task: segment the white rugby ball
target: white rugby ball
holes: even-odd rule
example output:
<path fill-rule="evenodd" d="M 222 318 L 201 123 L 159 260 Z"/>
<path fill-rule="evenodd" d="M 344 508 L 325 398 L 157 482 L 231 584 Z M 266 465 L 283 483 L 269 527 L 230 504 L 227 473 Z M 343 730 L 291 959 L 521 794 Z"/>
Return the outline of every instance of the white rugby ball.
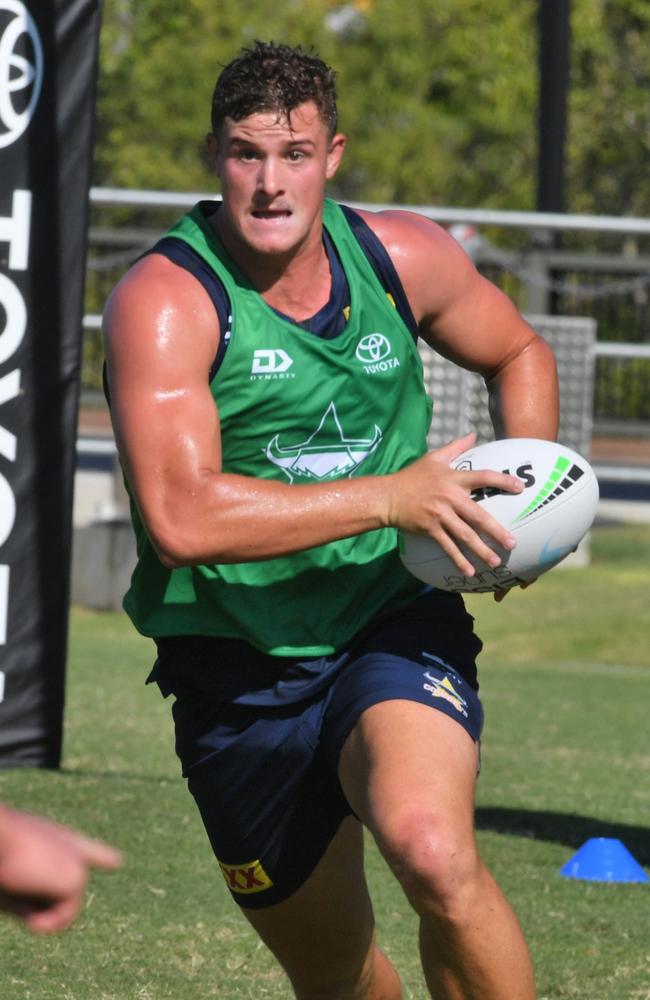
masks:
<path fill-rule="evenodd" d="M 509 552 L 486 538 L 489 545 L 503 558 L 500 566 L 493 569 L 461 545 L 462 550 L 476 570 L 475 576 L 465 576 L 439 545 L 430 537 L 404 532 L 399 532 L 399 551 L 403 564 L 417 578 L 434 587 L 453 592 L 474 593 L 499 591 L 533 580 L 559 563 L 575 548 L 591 526 L 596 513 L 599 495 L 597 479 L 589 463 L 572 449 L 557 443 L 536 439 L 515 438 L 496 441 L 473 447 L 451 462 L 453 468 L 461 470 L 487 469 L 507 472 L 524 481 L 524 491 L 518 494 L 509 494 L 488 488 L 475 490 L 471 496 L 515 537 L 518 545 Z"/>

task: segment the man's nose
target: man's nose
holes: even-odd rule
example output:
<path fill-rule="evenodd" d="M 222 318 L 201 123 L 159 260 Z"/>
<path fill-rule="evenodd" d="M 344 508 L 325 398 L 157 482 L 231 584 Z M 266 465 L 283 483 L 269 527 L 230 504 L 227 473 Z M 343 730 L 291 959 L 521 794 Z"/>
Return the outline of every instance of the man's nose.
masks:
<path fill-rule="evenodd" d="M 280 192 L 282 188 L 281 177 L 281 166 L 277 159 L 273 157 L 265 157 L 260 163 L 257 180 L 257 188 L 259 192 L 274 196 Z"/>

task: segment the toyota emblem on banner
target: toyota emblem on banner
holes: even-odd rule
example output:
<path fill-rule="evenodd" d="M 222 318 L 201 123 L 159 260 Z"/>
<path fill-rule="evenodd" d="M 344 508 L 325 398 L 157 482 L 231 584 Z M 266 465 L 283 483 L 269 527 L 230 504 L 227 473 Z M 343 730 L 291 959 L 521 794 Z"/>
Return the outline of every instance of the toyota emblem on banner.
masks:
<path fill-rule="evenodd" d="M 33 117 L 40 95 L 43 77 L 44 62 L 42 45 L 36 25 L 30 13 L 20 0 L 0 0 L 0 148 L 9 146 L 25 132 Z"/>

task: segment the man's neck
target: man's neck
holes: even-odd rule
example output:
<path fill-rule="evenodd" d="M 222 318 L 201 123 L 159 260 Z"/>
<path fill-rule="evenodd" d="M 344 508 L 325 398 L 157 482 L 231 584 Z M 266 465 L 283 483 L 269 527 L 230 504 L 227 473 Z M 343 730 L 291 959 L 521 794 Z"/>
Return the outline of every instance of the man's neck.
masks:
<path fill-rule="evenodd" d="M 331 275 L 328 258 L 323 244 L 322 229 L 310 234 L 305 243 L 286 254 L 262 254 L 237 239 L 227 225 L 221 212 L 217 212 L 211 222 L 224 247 L 245 276 L 269 305 L 298 322 L 310 318 L 329 300 L 331 288 Z"/>

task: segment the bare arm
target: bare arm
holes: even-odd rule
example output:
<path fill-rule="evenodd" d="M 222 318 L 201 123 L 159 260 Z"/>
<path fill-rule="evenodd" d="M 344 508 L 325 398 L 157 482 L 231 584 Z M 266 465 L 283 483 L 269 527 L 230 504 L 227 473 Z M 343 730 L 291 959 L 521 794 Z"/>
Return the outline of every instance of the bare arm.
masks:
<path fill-rule="evenodd" d="M 472 442 L 467 438 L 390 476 L 364 477 L 316 485 L 292 485 L 222 472 L 218 410 L 208 386 L 208 373 L 217 348 L 220 333 L 213 306 L 194 278 L 161 257 L 152 256 L 140 262 L 116 289 L 108 303 L 105 320 L 105 340 L 114 427 L 122 460 L 151 541 L 164 565 L 172 567 L 204 563 L 260 560 L 301 550 L 389 525 L 430 533 L 444 545 L 465 573 L 472 569 L 453 539 L 464 542 L 486 561 L 492 554 L 477 532 L 482 531 L 502 545 L 508 545 L 507 533 L 468 496 L 479 484 L 518 490 L 518 481 L 498 473 L 452 472 L 448 462 Z"/>
<path fill-rule="evenodd" d="M 412 213 L 387 212 L 375 215 L 362 213 L 389 251 L 404 287 L 424 339 L 441 354 L 463 367 L 483 375 L 488 391 L 491 418 L 497 437 L 530 437 L 555 440 L 559 421 L 559 395 L 555 360 L 549 345 L 525 322 L 510 300 L 493 285 L 480 275 L 464 252 L 450 236 L 432 222 Z M 507 592 L 499 592 L 494 599 L 501 601 Z"/>
<path fill-rule="evenodd" d="M 431 221 L 412 213 L 387 212 L 376 214 L 364 213 L 364 217 L 387 247 L 403 284 L 424 339 L 441 354 L 458 364 L 483 375 L 488 389 L 491 414 L 497 437 L 532 437 L 554 440 L 557 433 L 559 406 L 556 366 L 551 348 L 524 320 L 510 300 L 494 285 L 481 276 L 456 241 Z"/>

